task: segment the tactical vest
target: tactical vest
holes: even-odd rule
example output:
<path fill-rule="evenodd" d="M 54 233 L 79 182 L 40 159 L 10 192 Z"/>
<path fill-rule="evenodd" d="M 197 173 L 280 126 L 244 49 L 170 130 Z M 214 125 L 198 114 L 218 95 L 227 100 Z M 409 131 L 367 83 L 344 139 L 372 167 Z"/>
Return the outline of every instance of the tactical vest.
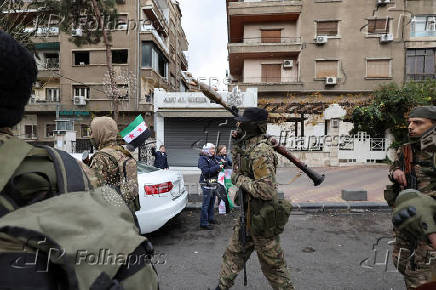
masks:
<path fill-rule="evenodd" d="M 276 189 L 272 199 L 268 201 L 255 198 L 248 194 L 245 195 L 248 200 L 246 208 L 248 209 L 247 214 L 247 219 L 248 231 L 251 235 L 271 238 L 280 234 L 284 231 L 284 228 L 288 221 L 293 206 L 287 201 L 283 199 L 278 199 Z M 267 139 L 262 139 L 254 144 L 250 144 L 246 147 L 238 151 L 240 155 L 240 173 L 254 179 L 254 175 L 252 169 L 252 163 L 250 155 L 255 149 L 255 148 L 261 144 L 271 145 Z M 275 153 L 274 156 L 274 168 L 277 168 L 278 159 Z M 274 187 L 276 184 L 275 179 L 273 181 Z"/>
<path fill-rule="evenodd" d="M 0 289 L 93 289 L 97 290 L 110 289 L 157 289 L 157 275 L 150 262 L 145 261 L 152 255 L 146 238 L 139 235 L 132 215 L 124 203 L 113 203 L 114 198 L 120 198 L 120 194 L 114 189 L 106 186 L 92 191 L 87 177 L 75 159 L 65 152 L 48 147 L 34 147 L 15 137 L 4 134 L 0 134 L 0 227 L 0 270 L 2 278 L 0 282 Z M 89 255 L 101 257 L 101 250 L 109 249 L 111 253 L 143 257 L 142 263 L 128 264 L 100 261 L 96 264 L 88 259 Z M 77 261 L 80 253 L 84 254 L 82 261 Z"/>

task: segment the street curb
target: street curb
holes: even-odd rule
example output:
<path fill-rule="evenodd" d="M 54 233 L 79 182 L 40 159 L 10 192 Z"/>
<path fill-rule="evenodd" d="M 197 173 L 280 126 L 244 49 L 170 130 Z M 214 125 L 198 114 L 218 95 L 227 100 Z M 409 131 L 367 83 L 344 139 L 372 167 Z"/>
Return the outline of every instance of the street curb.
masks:
<path fill-rule="evenodd" d="M 300 211 L 309 210 L 316 210 L 320 211 L 327 210 L 336 210 L 343 209 L 341 210 L 362 209 L 390 209 L 386 202 L 318 202 L 306 202 L 304 203 L 292 203 L 293 210 L 302 210 Z M 201 209 L 202 203 L 200 202 L 188 202 L 186 209 Z"/>

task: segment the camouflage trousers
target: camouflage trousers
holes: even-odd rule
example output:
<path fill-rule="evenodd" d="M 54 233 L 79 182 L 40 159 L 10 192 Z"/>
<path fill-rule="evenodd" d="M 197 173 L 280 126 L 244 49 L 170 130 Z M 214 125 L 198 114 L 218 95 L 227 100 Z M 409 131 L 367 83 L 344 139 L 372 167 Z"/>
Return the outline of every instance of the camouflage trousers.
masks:
<path fill-rule="evenodd" d="M 257 252 L 258 258 L 261 265 L 262 272 L 267 278 L 273 289 L 295 289 L 291 283 L 290 276 L 284 257 L 283 251 L 280 245 L 278 236 L 272 238 L 254 237 L 247 236 L 247 240 L 244 248 L 239 241 L 239 230 L 240 226 L 239 223 L 234 227 L 234 231 L 230 243 L 223 256 L 223 262 L 221 267 L 219 285 L 221 289 L 228 289 L 232 287 L 234 283 L 234 280 L 238 274 L 243 269 L 243 265 L 249 258 L 254 250 Z"/>
<path fill-rule="evenodd" d="M 405 283 L 408 290 L 415 289 L 419 286 L 432 280 L 432 270 L 436 271 L 436 250 L 425 241 L 421 240 L 417 240 L 404 234 L 395 229 L 394 232 L 395 241 L 393 245 L 393 263 L 404 277 Z"/>

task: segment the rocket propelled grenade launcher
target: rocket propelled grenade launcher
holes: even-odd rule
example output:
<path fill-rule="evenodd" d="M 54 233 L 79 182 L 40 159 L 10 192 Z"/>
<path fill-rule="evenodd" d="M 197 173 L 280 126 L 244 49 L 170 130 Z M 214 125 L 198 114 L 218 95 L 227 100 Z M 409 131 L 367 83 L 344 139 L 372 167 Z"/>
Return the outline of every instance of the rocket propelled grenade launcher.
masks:
<path fill-rule="evenodd" d="M 314 186 L 318 186 L 323 182 L 325 178 L 325 174 L 320 174 L 309 168 L 306 164 L 302 162 L 288 151 L 284 146 L 280 145 L 278 141 L 270 136 L 267 136 L 273 145 L 274 150 L 278 153 L 285 157 L 294 164 L 305 173 L 314 182 Z M 230 106 L 225 103 L 222 99 L 220 95 L 207 85 L 199 82 L 198 87 L 204 94 L 207 97 L 213 102 L 221 105 L 234 116 L 237 117 L 239 116 L 238 108 L 234 106 Z"/>

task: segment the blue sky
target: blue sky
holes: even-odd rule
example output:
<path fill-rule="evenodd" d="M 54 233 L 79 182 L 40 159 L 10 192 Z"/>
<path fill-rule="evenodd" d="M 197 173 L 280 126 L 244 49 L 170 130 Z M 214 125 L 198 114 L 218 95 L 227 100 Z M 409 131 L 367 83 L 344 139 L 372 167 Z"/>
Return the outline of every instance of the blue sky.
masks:
<path fill-rule="evenodd" d="M 227 53 L 227 31 L 226 8 L 226 0 L 179 0 L 182 12 L 182 25 L 189 43 L 188 59 L 189 67 L 189 71 L 192 72 L 194 77 L 216 77 L 220 79 L 221 83 L 220 88 L 225 89 L 222 83 L 228 68 Z"/>

